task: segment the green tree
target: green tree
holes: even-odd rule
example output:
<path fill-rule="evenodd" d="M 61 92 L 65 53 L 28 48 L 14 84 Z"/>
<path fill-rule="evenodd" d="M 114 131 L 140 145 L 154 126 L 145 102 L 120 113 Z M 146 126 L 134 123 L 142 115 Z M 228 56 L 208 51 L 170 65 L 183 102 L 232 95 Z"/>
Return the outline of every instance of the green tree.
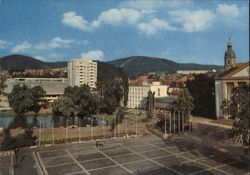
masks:
<path fill-rule="evenodd" d="M 127 105 L 128 101 L 129 86 L 128 77 L 124 72 L 122 75 L 122 80 L 123 94 L 123 106 L 124 104 L 123 108 L 125 109 Z"/>
<path fill-rule="evenodd" d="M 33 105 L 30 110 L 36 112 L 34 113 L 38 113 L 42 107 L 46 108 L 48 104 L 47 102 L 48 101 L 42 98 L 46 95 L 46 91 L 44 91 L 42 87 L 38 86 L 34 86 L 36 87 L 31 88 L 31 92 L 33 97 Z"/>
<path fill-rule="evenodd" d="M 22 114 L 29 111 L 33 111 L 36 113 L 38 113 L 41 108 L 42 107 L 46 107 L 47 103 L 46 100 L 42 99 L 42 98 L 46 93 L 40 86 L 36 86 L 36 87 L 29 89 L 26 85 L 22 85 L 18 84 L 13 87 L 12 91 L 8 96 L 10 107 L 13 108 L 14 112 L 18 114 Z"/>
<path fill-rule="evenodd" d="M 15 85 L 13 88 L 12 92 L 10 93 L 8 97 L 10 106 L 14 111 L 14 112 L 18 114 L 22 114 L 26 112 L 30 111 L 30 109 L 32 109 L 34 103 L 34 99 L 31 90 L 26 87 L 28 86 L 22 85 Z"/>
<path fill-rule="evenodd" d="M 250 144 L 249 140 L 250 130 L 249 131 L 250 126 L 249 115 L 250 117 L 249 111 L 249 107 L 250 89 L 250 85 L 245 85 L 247 86 L 237 87 L 232 90 L 232 96 L 230 100 L 231 101 L 224 102 L 222 107 L 225 115 L 229 115 L 230 117 L 235 119 L 232 129 L 229 131 L 229 135 L 235 143 L 247 144 L 249 145 Z"/>
<path fill-rule="evenodd" d="M 109 114 L 109 115 L 114 113 L 117 106 L 118 107 L 120 104 L 121 100 L 123 96 L 123 91 L 121 85 L 117 82 L 106 82 L 104 87 L 103 88 L 103 97 L 100 104 L 100 112 Z"/>
<path fill-rule="evenodd" d="M 87 85 L 83 85 L 79 87 L 76 86 L 72 87 L 67 87 L 65 90 L 65 94 L 64 92 L 65 97 L 67 97 L 71 98 L 76 108 L 76 111 L 78 116 L 89 117 L 93 114 L 95 114 L 98 110 L 99 102 L 98 104 L 99 98 L 99 97 L 91 91 L 89 86 Z"/>
<path fill-rule="evenodd" d="M 215 87 L 214 78 L 213 76 L 209 76 L 205 74 L 199 74 L 194 76 L 194 79 L 186 82 L 186 87 L 189 91 L 193 98 L 193 102 L 195 106 L 193 110 L 192 109 L 192 114 L 197 116 L 201 116 L 210 118 L 214 118 L 215 114 Z"/>
<path fill-rule="evenodd" d="M 173 103 L 174 108 L 177 110 L 191 110 L 189 111 L 193 110 L 194 106 L 193 102 L 193 98 L 189 92 L 187 88 L 184 88 L 178 96 L 177 100 Z"/>
<path fill-rule="evenodd" d="M 55 115 L 62 115 L 68 117 L 73 116 L 75 111 L 75 107 L 73 102 L 71 98 L 69 97 L 59 97 L 58 99 L 54 100 L 52 104 L 51 103 L 52 111 Z"/>

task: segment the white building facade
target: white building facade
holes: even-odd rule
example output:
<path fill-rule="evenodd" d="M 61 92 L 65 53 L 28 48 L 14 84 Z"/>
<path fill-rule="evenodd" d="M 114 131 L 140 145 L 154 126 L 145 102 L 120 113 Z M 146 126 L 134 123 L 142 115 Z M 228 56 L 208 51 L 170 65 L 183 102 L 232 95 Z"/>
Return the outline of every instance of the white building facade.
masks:
<path fill-rule="evenodd" d="M 150 90 L 150 86 L 148 85 L 130 85 L 129 87 L 128 102 L 127 107 L 130 108 L 144 108 L 146 104 L 145 103 L 145 99 L 147 98 L 149 90 Z"/>
<path fill-rule="evenodd" d="M 129 87 L 128 102 L 127 107 L 130 108 L 145 108 L 146 106 L 146 100 L 149 91 L 154 92 L 155 92 L 155 97 L 164 97 L 168 96 L 167 89 L 168 91 L 168 86 L 166 85 L 161 85 L 161 83 L 159 82 L 152 82 L 152 84 L 134 85 L 130 85 Z"/>
<path fill-rule="evenodd" d="M 155 98 L 160 97 L 167 97 L 168 95 L 168 87 L 170 86 L 166 85 L 162 85 L 161 82 L 157 81 L 158 82 L 152 82 L 152 84 L 150 84 L 150 88 L 151 92 L 155 93 Z"/>
<path fill-rule="evenodd" d="M 91 88 L 96 88 L 97 76 L 97 62 L 91 61 L 93 60 L 79 59 L 72 59 L 68 64 L 68 73 L 69 85 L 72 86 L 80 86 L 84 84 L 90 85 L 88 86 Z"/>

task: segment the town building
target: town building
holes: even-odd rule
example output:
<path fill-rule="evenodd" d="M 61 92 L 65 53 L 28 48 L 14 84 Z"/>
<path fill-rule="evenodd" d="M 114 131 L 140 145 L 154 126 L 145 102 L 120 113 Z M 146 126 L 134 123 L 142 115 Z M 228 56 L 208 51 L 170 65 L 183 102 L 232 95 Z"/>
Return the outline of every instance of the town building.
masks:
<path fill-rule="evenodd" d="M 177 74 L 182 74 L 186 75 L 193 74 L 207 74 L 205 73 L 209 72 L 209 70 L 177 70 Z"/>
<path fill-rule="evenodd" d="M 150 83 L 150 89 L 152 93 L 155 93 L 155 98 L 161 97 L 165 97 L 168 96 L 168 85 L 162 85 L 160 81 L 154 81 L 154 83 L 153 81 L 151 85 Z"/>
<path fill-rule="evenodd" d="M 130 108 L 145 108 L 146 106 L 146 99 L 148 95 L 149 89 L 150 91 L 150 86 L 148 85 L 130 85 L 129 87 L 128 102 L 127 107 Z"/>
<path fill-rule="evenodd" d="M 6 87 L 5 86 L 4 92 L 8 94 L 11 93 L 14 86 L 19 84 L 20 85 L 25 85 L 30 88 L 37 86 L 39 86 L 43 88 L 44 91 L 45 89 L 46 94 L 44 97 L 44 99 L 48 100 L 50 102 L 54 101 L 52 100 L 59 98 L 57 97 L 64 94 L 64 92 L 65 88 L 69 86 L 68 81 L 68 79 L 62 78 L 9 78 L 11 79 L 7 79 L 5 83 Z"/>
<path fill-rule="evenodd" d="M 161 82 L 157 82 L 159 81 L 150 83 L 144 83 L 141 85 L 129 85 L 128 103 L 127 106 L 129 108 L 145 108 L 146 106 L 146 99 L 148 96 L 148 92 L 150 91 L 153 93 L 155 93 L 154 97 L 156 98 L 163 97 L 167 97 L 168 95 L 167 90 L 168 92 L 168 85 L 162 85 Z"/>
<path fill-rule="evenodd" d="M 218 119 L 223 118 L 228 120 L 229 116 L 224 115 L 222 109 L 221 110 L 222 103 L 224 100 L 229 101 L 231 97 L 233 88 L 238 86 L 242 86 L 248 84 L 249 84 L 249 62 L 247 63 L 238 63 L 236 62 L 236 58 L 234 50 L 232 48 L 232 44 L 230 40 L 229 41 L 227 45 L 227 49 L 225 53 L 224 60 L 224 68 L 225 70 L 218 75 L 215 79 L 215 91 L 216 111 L 216 116 Z"/>
<path fill-rule="evenodd" d="M 96 88 L 97 78 L 97 62 L 91 61 L 93 60 L 79 59 L 72 59 L 68 64 L 68 73 L 69 85 L 72 86 L 80 86 L 84 84 L 86 84 L 91 88 Z"/>

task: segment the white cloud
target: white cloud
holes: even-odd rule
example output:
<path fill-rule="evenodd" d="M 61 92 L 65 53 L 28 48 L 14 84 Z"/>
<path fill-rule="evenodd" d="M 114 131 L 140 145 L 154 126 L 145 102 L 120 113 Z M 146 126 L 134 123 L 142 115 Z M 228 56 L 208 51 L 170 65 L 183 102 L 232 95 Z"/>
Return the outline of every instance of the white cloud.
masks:
<path fill-rule="evenodd" d="M 178 23 L 181 23 L 184 31 L 187 32 L 191 33 L 192 32 L 197 32 L 205 30 L 211 25 L 215 16 L 213 14 L 210 10 L 199 10 L 195 11 L 187 10 L 175 10 L 170 12 L 169 13 L 172 18 L 172 20 Z"/>
<path fill-rule="evenodd" d="M 7 41 L 3 40 L 0 39 L 0 49 L 5 49 L 9 44 Z"/>
<path fill-rule="evenodd" d="M 90 51 L 86 53 L 82 53 L 81 56 L 83 58 L 94 60 L 103 60 L 104 56 L 104 53 L 100 50 L 92 50 L 94 51 Z"/>
<path fill-rule="evenodd" d="M 49 49 L 64 48 L 70 48 L 70 43 L 71 45 L 74 41 L 75 43 L 75 40 L 65 39 L 63 39 L 59 37 L 55 37 L 55 38 L 50 41 L 51 42 L 46 43 L 42 43 L 35 45 L 35 49 L 42 50 Z"/>
<path fill-rule="evenodd" d="M 31 44 L 26 41 L 22 42 L 21 44 L 17 45 L 11 50 L 13 54 L 14 53 L 23 53 L 29 50 L 29 48 L 30 50 L 32 46 L 31 45 Z"/>
<path fill-rule="evenodd" d="M 64 13 L 63 16 L 62 23 L 65 25 L 75 28 L 85 31 L 89 31 L 91 30 L 91 26 L 89 24 L 87 20 L 86 20 L 81 16 L 76 15 L 76 12 L 70 11 L 71 12 Z"/>
<path fill-rule="evenodd" d="M 98 20 L 93 21 L 93 26 L 97 27 L 101 24 L 99 23 L 104 23 L 112 25 L 115 25 L 125 23 L 132 24 L 136 23 L 141 17 L 141 13 L 136 10 L 132 9 L 128 9 L 122 8 L 124 9 L 111 9 L 103 12 L 99 15 Z"/>
<path fill-rule="evenodd" d="M 192 3 L 192 1 L 188 0 L 183 1 L 179 0 L 160 0 L 140 0 L 134 1 L 128 0 L 120 3 L 120 7 L 130 8 L 148 10 L 157 10 L 157 9 L 169 7 L 170 8 L 178 8 L 185 5 L 186 6 Z"/>
<path fill-rule="evenodd" d="M 170 25 L 167 21 L 156 18 L 153 19 L 146 23 L 139 23 L 137 27 L 140 31 L 144 32 L 147 36 L 152 35 L 158 32 L 163 30 L 164 31 L 172 31 L 176 30 L 176 28 Z"/>
<path fill-rule="evenodd" d="M 240 29 L 245 28 L 246 28 L 246 23 L 245 23 L 239 18 L 244 19 L 244 16 L 248 14 L 248 11 L 244 10 L 244 8 L 237 8 L 239 7 L 235 4 L 230 5 L 226 4 L 218 4 L 217 8 L 216 9 L 217 20 L 219 23 L 223 23 L 230 26 L 236 26 L 240 28 Z M 248 18 L 247 15 L 246 17 Z"/>
<path fill-rule="evenodd" d="M 240 13 L 240 11 L 237 5 L 233 4 L 232 5 L 224 4 L 218 4 L 216 11 L 219 13 L 217 14 L 224 16 L 222 17 L 230 18 L 234 18 L 239 17 Z"/>

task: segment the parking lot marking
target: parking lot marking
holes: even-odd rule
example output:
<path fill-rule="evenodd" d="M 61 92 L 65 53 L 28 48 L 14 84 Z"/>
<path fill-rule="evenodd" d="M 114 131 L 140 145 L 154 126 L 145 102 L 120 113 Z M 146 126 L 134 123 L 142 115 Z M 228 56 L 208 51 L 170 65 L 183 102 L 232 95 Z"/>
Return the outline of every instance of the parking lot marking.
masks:
<path fill-rule="evenodd" d="M 47 175 L 48 175 L 48 173 L 44 165 L 40 156 L 39 152 L 34 153 L 36 154 L 38 162 L 39 162 L 39 167 L 40 165 L 42 169 L 44 174 Z"/>
<path fill-rule="evenodd" d="M 90 175 L 90 173 L 78 162 L 70 152 L 66 149 L 65 150 L 70 156 L 79 167 L 88 175 Z"/>
<path fill-rule="evenodd" d="M 117 167 L 119 165 L 114 164 L 116 165 L 112 165 L 98 168 L 91 169 L 89 170 L 90 172 L 93 171 L 107 168 Z"/>
<path fill-rule="evenodd" d="M 76 172 L 64 174 L 65 175 L 72 175 L 82 173 L 86 173 L 83 171 L 79 171 L 81 172 Z"/>
<path fill-rule="evenodd" d="M 154 160 L 147 157 L 142 154 L 131 149 L 127 147 L 127 149 L 140 156 L 144 157 L 145 159 L 150 161 L 158 165 L 167 169 L 176 173 L 180 175 L 184 175 L 183 174 L 169 167 L 164 166 L 163 164 L 159 163 Z M 121 145 L 125 148 L 126 148 L 122 143 Z"/>
<path fill-rule="evenodd" d="M 102 154 L 107 158 L 113 162 L 115 163 L 126 171 L 130 173 L 131 174 L 133 174 L 133 172 L 118 162 L 110 157 L 99 149 L 98 149 L 95 147 L 96 150 Z"/>
<path fill-rule="evenodd" d="M 210 157 L 213 155 L 209 156 L 203 156 L 197 159 L 191 159 L 187 157 L 180 155 L 181 153 L 185 153 L 184 152 L 178 153 L 174 153 L 170 151 L 166 150 L 167 151 L 177 156 L 178 156 L 188 159 L 189 161 L 182 162 L 182 163 L 186 163 L 192 161 L 192 162 L 196 162 L 202 165 L 209 167 L 210 168 L 204 169 L 206 170 L 202 170 L 192 173 L 191 174 L 191 175 L 196 174 L 200 172 L 204 172 L 205 171 L 214 169 L 224 173 L 229 174 L 229 173 L 222 170 L 216 169 L 222 166 L 224 166 L 224 164 L 214 167 L 207 165 L 209 164 L 200 163 L 202 162 L 197 162 L 198 160 L 206 157 Z M 162 148 L 155 146 L 156 147 L 161 150 L 163 150 Z M 231 162 L 229 163 L 234 163 L 235 161 Z M 191 151 L 187 151 L 185 152 L 190 152 Z"/>

